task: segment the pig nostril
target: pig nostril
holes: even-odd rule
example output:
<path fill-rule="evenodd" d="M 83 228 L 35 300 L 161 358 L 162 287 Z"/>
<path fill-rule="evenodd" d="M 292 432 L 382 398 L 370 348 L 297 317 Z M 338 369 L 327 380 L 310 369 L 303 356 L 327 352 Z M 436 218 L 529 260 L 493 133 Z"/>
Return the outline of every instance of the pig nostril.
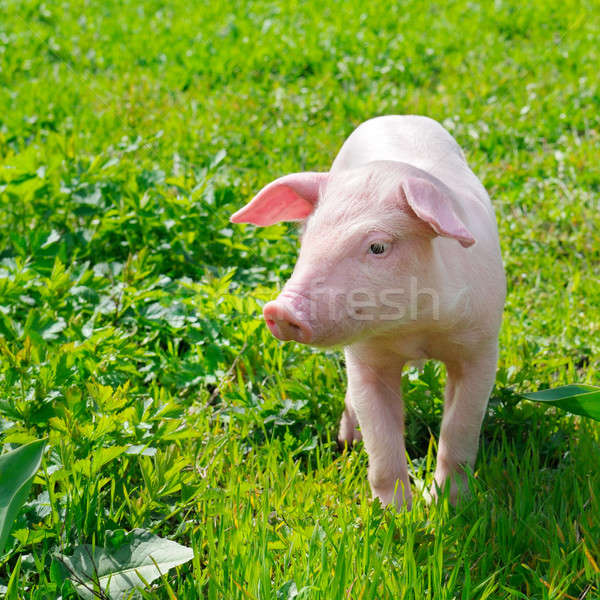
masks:
<path fill-rule="evenodd" d="M 301 333 L 302 329 L 298 324 L 291 320 L 284 318 L 276 322 L 280 329 L 284 331 L 288 334 L 288 337 L 296 338 L 298 333 Z"/>
<path fill-rule="evenodd" d="M 294 323 L 290 322 L 288 322 L 288 325 L 296 335 L 294 336 L 297 337 L 299 333 L 301 338 L 302 331 L 301 327 Z"/>

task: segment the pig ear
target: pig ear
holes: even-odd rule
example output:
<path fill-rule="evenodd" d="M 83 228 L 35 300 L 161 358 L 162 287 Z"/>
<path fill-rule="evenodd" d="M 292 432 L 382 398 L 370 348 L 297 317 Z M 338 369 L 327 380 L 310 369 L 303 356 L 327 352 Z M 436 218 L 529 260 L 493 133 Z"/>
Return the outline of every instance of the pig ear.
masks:
<path fill-rule="evenodd" d="M 283 221 L 297 221 L 306 218 L 314 209 L 318 200 L 320 187 L 327 181 L 328 173 L 304 172 L 283 176 L 265 186 L 248 204 L 231 216 L 230 221 L 236 223 L 250 223 L 260 226 L 267 226 Z"/>
<path fill-rule="evenodd" d="M 453 238 L 459 241 L 463 247 L 468 247 L 474 244 L 475 240 L 470 232 L 453 210 L 450 199 L 431 182 L 419 178 L 408 178 L 401 184 L 409 205 L 417 216 L 428 224 L 438 235 Z"/>

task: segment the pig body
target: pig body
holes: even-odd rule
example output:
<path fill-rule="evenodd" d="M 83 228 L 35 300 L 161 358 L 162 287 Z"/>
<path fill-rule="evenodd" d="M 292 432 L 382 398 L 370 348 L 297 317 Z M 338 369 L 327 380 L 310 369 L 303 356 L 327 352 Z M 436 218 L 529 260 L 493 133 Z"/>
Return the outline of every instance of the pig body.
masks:
<path fill-rule="evenodd" d="M 363 123 L 348 137 L 327 173 L 297 173 L 281 177 L 263 188 L 251 202 L 231 217 L 233 222 L 248 222 L 263 226 L 286 220 L 303 221 L 301 250 L 293 273 L 276 300 L 264 306 L 264 318 L 275 337 L 320 346 L 344 346 L 348 385 L 338 440 L 350 443 L 362 438 L 369 457 L 369 479 L 374 497 L 398 507 L 411 504 L 411 493 L 405 454 L 403 404 L 401 394 L 401 370 L 408 361 L 431 358 L 443 361 L 447 368 L 447 382 L 433 493 L 448 484 L 453 502 L 465 484 L 466 468 L 474 466 L 481 424 L 495 377 L 498 336 L 505 296 L 505 280 L 493 207 L 482 184 L 471 171 L 458 144 L 442 126 L 429 118 L 417 116 L 384 116 Z"/>

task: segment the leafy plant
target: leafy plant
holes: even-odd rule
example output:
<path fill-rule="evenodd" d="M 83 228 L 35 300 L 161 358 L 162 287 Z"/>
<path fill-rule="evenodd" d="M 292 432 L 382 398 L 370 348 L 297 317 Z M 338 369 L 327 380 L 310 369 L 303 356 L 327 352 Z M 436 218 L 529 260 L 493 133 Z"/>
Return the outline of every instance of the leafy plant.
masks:
<path fill-rule="evenodd" d="M 84 599 L 105 598 L 112 600 L 119 600 L 133 597 L 132 590 L 141 587 L 145 587 L 174 567 L 193 559 L 193 550 L 170 540 L 163 539 L 143 529 L 135 529 L 128 534 L 120 530 L 107 537 L 104 548 L 87 544 L 76 548 L 71 556 L 57 555 L 57 559 L 79 595 Z"/>
<path fill-rule="evenodd" d="M 26 501 L 32 485 L 33 480 L 40 466 L 46 443 L 45 439 L 29 443 L 0 456 L 0 556 L 4 550 L 12 526 L 17 514 Z"/>
<path fill-rule="evenodd" d="M 596 420 L 600 420 L 600 387 L 590 385 L 578 384 L 572 384 L 550 389 L 542 390 L 537 392 L 521 393 L 520 395 L 529 400 L 555 406 L 571 413 L 591 418 Z"/>

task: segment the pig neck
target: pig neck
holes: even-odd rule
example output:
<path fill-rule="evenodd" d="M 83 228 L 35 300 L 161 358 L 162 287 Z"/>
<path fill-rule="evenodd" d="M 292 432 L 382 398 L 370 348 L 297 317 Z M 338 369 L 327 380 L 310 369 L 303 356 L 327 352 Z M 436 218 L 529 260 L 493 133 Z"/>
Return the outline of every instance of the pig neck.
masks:
<path fill-rule="evenodd" d="M 398 330 L 375 335 L 346 346 L 346 350 L 350 352 L 358 359 L 365 364 L 386 368 L 392 368 L 399 364 L 430 359 L 435 359 L 444 362 L 453 362 L 459 357 L 467 358 L 465 352 L 469 347 L 469 337 L 464 335 L 453 335 L 449 332 L 432 331 L 424 327 L 420 330 L 413 329 L 409 332 Z"/>

